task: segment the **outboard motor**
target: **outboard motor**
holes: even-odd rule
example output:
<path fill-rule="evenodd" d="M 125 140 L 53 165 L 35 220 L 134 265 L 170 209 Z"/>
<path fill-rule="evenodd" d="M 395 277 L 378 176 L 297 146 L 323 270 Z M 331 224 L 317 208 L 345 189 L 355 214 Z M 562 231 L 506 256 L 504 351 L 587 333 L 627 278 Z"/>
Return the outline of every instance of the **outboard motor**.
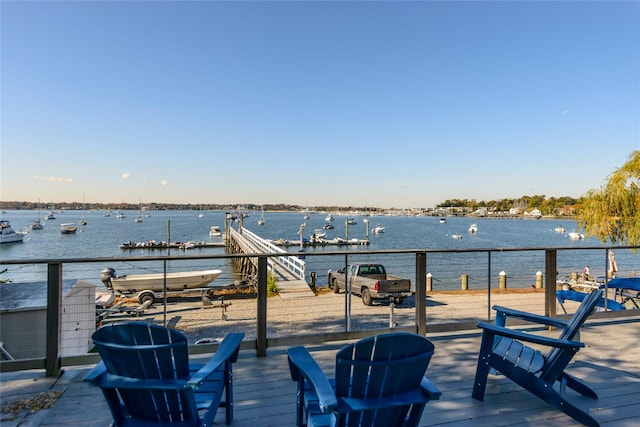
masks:
<path fill-rule="evenodd" d="M 102 282 L 109 290 L 113 290 L 111 279 L 116 277 L 116 274 L 115 269 L 111 268 L 105 268 L 101 270 L 100 278 Z"/>

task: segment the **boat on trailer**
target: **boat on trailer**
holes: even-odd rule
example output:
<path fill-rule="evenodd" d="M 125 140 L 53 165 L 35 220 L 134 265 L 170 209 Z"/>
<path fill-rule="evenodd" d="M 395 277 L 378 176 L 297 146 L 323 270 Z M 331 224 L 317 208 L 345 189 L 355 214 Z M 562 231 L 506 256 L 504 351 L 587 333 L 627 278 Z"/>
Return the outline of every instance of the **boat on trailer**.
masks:
<path fill-rule="evenodd" d="M 127 275 L 117 276 L 114 268 L 106 268 L 101 271 L 101 280 L 109 290 L 121 293 L 130 293 L 146 291 L 161 292 L 165 290 L 165 276 L 166 278 L 166 291 L 178 291 L 201 288 L 205 287 L 215 280 L 222 272 L 218 269 L 195 271 L 165 273 L 158 273 Z"/>

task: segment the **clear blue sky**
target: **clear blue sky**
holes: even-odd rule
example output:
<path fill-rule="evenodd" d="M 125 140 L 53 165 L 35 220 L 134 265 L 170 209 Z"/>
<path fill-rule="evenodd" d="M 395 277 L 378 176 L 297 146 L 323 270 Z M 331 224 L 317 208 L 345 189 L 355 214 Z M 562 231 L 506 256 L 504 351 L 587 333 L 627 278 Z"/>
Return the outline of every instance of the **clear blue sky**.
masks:
<path fill-rule="evenodd" d="M 578 197 L 604 184 L 609 174 L 622 165 L 632 151 L 640 149 L 640 1 L 631 1 L 319 2 L 224 2 L 208 1 L 186 2 L 23 2 L 1 1 L 1 199 L 50 202 L 85 202 L 256 203 L 390 207 L 430 207 L 452 197 L 485 200 L 535 195 Z"/>

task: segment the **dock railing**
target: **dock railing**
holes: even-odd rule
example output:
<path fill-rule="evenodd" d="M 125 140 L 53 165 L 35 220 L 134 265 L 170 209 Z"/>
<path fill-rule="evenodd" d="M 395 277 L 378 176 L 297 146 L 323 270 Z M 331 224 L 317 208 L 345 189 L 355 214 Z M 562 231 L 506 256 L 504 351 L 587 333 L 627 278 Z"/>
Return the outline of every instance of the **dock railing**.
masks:
<path fill-rule="evenodd" d="M 422 334 L 473 329 L 478 320 L 492 320 L 492 304 L 504 305 L 502 297 L 510 292 L 502 292 L 501 272 L 496 271 L 492 257 L 507 252 L 530 253 L 543 260 L 541 265 L 532 266 L 544 272 L 544 281 L 539 284 L 533 276 L 530 285 L 520 291 L 533 294 L 537 299 L 525 299 L 520 293 L 513 303 L 521 304 L 520 308 L 554 317 L 558 315 L 556 301 L 556 278 L 558 274 L 558 252 L 577 250 L 602 254 L 602 271 L 606 271 L 609 249 L 637 251 L 638 246 L 600 246 L 575 248 L 504 248 L 449 250 L 391 250 L 325 251 L 305 253 L 307 264 L 316 262 L 323 257 L 331 257 L 332 262 L 348 264 L 374 259 L 384 264 L 386 259 L 401 257 L 414 272 L 411 276 L 415 291 L 415 296 L 396 307 L 393 302 L 383 302 L 372 307 L 351 303 L 351 295 L 326 292 L 306 299 L 290 300 L 267 296 L 267 265 L 270 258 L 283 256 L 295 259 L 299 253 L 252 253 L 242 254 L 158 256 L 146 257 L 0 260 L 0 265 L 9 268 L 32 267 L 46 284 L 46 303 L 44 320 L 23 323 L 20 330 L 10 331 L 7 323 L 0 327 L 0 332 L 26 335 L 44 332 L 44 352 L 34 357 L 0 361 L 0 372 L 44 368 L 49 376 L 56 376 L 63 366 L 94 363 L 98 360 L 97 354 L 88 351 L 68 356 L 61 356 L 61 340 L 65 310 L 63 306 L 63 282 L 70 279 L 87 280 L 95 276 L 95 265 L 118 262 L 128 265 L 167 270 L 168 262 L 174 267 L 200 265 L 204 262 L 227 262 L 232 258 L 255 257 L 258 261 L 256 290 L 247 298 L 234 300 L 226 320 L 210 314 L 191 323 L 189 333 L 223 333 L 239 330 L 245 332 L 247 339 L 242 345 L 244 349 L 255 349 L 257 357 L 266 357 L 268 347 L 350 340 L 394 329 L 405 330 Z M 475 279 L 478 283 L 470 290 L 427 290 L 428 259 L 440 257 L 456 257 L 471 253 L 486 258 L 486 279 Z M 152 321 L 167 324 L 169 311 L 176 309 L 165 294 L 161 306 L 163 311 L 141 317 L 133 315 L 125 319 Z M 217 344 L 193 344 L 191 352 L 196 353 L 209 353 L 217 349 Z M 183 320 L 187 320 L 189 313 L 211 313 L 194 305 L 182 313 Z M 624 316 L 624 313 L 605 312 L 596 316 Z M 11 354 L 11 348 L 6 341 L 3 348 Z M 1 286 L 21 286 L 20 282 Z"/>
<path fill-rule="evenodd" d="M 234 229 L 230 229 L 231 234 L 235 241 L 242 241 L 243 239 L 249 242 L 253 248 L 257 248 L 256 253 L 275 254 L 280 254 L 280 256 L 269 258 L 269 267 L 273 272 L 281 267 L 298 279 L 305 280 L 305 262 L 297 256 L 287 255 L 286 251 L 272 243 L 263 239 L 254 233 L 244 227 L 241 232 Z"/>

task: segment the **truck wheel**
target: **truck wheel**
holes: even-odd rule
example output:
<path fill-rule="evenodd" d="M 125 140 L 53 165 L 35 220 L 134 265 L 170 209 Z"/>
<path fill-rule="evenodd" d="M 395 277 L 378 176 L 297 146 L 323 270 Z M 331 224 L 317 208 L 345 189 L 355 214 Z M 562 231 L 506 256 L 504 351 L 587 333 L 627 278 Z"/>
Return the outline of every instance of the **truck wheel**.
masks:
<path fill-rule="evenodd" d="M 334 279 L 332 282 L 332 285 L 333 293 L 338 294 L 340 292 L 339 288 L 338 281 Z"/>
<path fill-rule="evenodd" d="M 368 289 L 364 289 L 362 292 L 361 298 L 364 305 L 367 306 L 371 306 L 372 304 L 372 299 L 370 293 Z"/>
<path fill-rule="evenodd" d="M 145 302 L 150 301 L 152 304 L 154 301 L 155 297 L 153 293 L 151 292 L 142 292 L 138 297 L 138 301 L 140 304 L 144 304 Z"/>

